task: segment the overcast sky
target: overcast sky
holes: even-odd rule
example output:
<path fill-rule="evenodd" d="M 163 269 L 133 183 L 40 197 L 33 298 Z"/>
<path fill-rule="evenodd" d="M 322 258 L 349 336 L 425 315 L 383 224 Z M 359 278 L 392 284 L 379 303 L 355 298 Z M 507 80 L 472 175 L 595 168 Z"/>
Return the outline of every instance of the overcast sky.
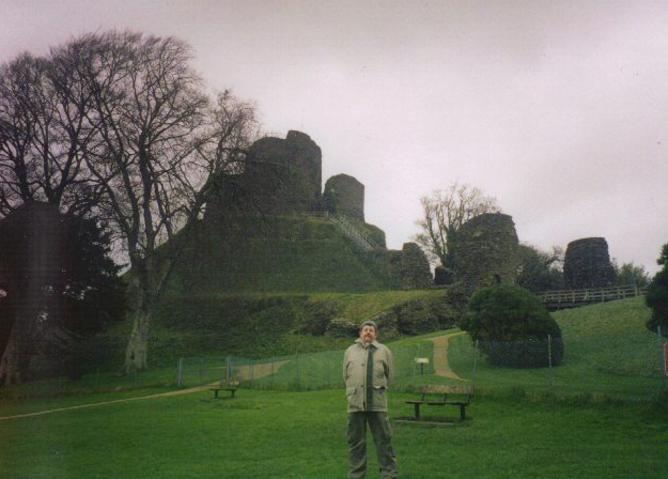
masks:
<path fill-rule="evenodd" d="M 605 236 L 612 256 L 620 263 L 633 261 L 654 273 L 661 246 L 668 238 L 668 2 L 518 1 L 294 1 L 0 0 L 0 62 L 9 61 L 24 49 L 39 55 L 83 32 L 129 29 L 186 40 L 195 51 L 194 66 L 212 90 L 232 89 L 239 97 L 255 101 L 265 130 L 283 138 L 290 128 L 308 133 L 323 151 L 323 181 L 337 173 L 349 173 L 366 185 L 366 220 L 386 231 L 389 247 L 398 249 L 417 232 L 421 196 L 458 182 L 472 184 L 495 198 L 504 212 L 513 217 L 520 240 L 546 250 L 586 236 Z"/>

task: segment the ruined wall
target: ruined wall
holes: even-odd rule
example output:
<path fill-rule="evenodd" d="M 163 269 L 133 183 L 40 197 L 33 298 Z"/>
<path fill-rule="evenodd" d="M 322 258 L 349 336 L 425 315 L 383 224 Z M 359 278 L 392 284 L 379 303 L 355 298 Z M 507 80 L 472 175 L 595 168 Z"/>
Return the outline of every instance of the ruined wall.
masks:
<path fill-rule="evenodd" d="M 352 218 L 364 221 L 364 185 L 353 177 L 345 174 L 339 174 L 328 179 L 326 183 L 323 198 L 324 206 L 325 210 L 331 213 L 348 216 Z"/>
<path fill-rule="evenodd" d="M 433 280 L 426 255 L 416 243 L 408 242 L 403 245 L 401 257 L 400 270 L 400 281 L 402 289 L 424 289 L 433 286 Z"/>
<path fill-rule="evenodd" d="M 568 244 L 565 255 L 564 272 L 565 288 L 570 289 L 579 289 L 603 287 L 615 284 L 616 277 L 615 272 L 610 260 L 607 241 L 601 237 L 593 237 L 576 240 Z"/>
<path fill-rule="evenodd" d="M 454 262 L 455 280 L 461 283 L 465 291 L 469 295 L 478 288 L 489 286 L 498 283 L 514 283 L 516 278 L 519 264 L 518 247 L 518 239 L 513 221 L 511 216 L 499 213 L 488 213 L 474 217 L 462 226 L 459 233 L 458 248 L 456 252 Z"/>

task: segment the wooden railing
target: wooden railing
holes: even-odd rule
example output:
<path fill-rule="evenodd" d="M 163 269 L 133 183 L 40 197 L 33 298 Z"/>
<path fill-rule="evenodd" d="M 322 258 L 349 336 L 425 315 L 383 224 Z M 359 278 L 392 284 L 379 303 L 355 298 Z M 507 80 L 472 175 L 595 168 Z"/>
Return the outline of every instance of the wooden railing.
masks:
<path fill-rule="evenodd" d="M 602 288 L 598 288 L 575 290 L 563 290 L 545 291 L 537 294 L 549 309 L 559 309 L 572 307 L 599 302 L 603 302 L 633 297 L 645 294 L 646 288 L 639 287 L 636 285 L 627 285 L 625 286 L 614 286 Z"/>

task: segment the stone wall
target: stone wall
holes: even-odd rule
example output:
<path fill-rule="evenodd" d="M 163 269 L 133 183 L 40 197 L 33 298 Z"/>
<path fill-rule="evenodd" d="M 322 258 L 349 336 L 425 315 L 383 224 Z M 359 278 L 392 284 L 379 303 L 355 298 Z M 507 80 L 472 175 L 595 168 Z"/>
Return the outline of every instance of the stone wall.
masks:
<path fill-rule="evenodd" d="M 497 283 L 514 283 L 516 278 L 519 264 L 518 245 L 518 239 L 513 221 L 511 216 L 499 213 L 487 213 L 475 217 L 463 224 L 459 232 L 458 248 L 455 254 L 454 263 L 455 280 L 463 285 L 465 292 L 469 295 L 479 288 L 493 285 Z"/>
<path fill-rule="evenodd" d="M 601 237 L 593 237 L 576 240 L 568 244 L 565 255 L 564 268 L 564 280 L 566 289 L 579 289 L 603 287 L 614 285 L 616 278 L 615 272 L 610 260 L 607 241 Z"/>
<path fill-rule="evenodd" d="M 433 286 L 433 280 L 426 255 L 416 243 L 404 243 L 402 250 L 400 272 L 400 280 L 402 289 L 424 289 Z"/>

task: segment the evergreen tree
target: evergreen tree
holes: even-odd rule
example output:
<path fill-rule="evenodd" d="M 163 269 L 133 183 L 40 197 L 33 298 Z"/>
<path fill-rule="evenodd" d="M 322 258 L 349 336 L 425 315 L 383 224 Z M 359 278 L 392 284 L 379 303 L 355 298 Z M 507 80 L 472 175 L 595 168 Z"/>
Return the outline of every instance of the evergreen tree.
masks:
<path fill-rule="evenodd" d="M 20 382 L 30 376 L 30 361 L 39 354 L 48 357 L 54 369 L 66 372 L 73 379 L 81 376 L 81 347 L 85 339 L 98 332 L 110 321 L 122 319 L 125 311 L 125 288 L 118 276 L 119 267 L 109 258 L 110 237 L 94 220 L 59 213 L 56 206 L 38 202 L 30 202 L 7 216 L 0 224 L 0 276 L 5 295 L 0 313 L 4 341 L 0 345 L 4 352 L 0 364 L 0 381 L 7 383 Z"/>
<path fill-rule="evenodd" d="M 653 278 L 648 288 L 646 296 L 646 303 L 652 310 L 652 315 L 647 324 L 647 328 L 656 332 L 660 326 L 661 336 L 668 337 L 668 243 L 663 245 L 660 257 L 657 261 L 659 265 L 663 265 L 663 267 Z"/>

